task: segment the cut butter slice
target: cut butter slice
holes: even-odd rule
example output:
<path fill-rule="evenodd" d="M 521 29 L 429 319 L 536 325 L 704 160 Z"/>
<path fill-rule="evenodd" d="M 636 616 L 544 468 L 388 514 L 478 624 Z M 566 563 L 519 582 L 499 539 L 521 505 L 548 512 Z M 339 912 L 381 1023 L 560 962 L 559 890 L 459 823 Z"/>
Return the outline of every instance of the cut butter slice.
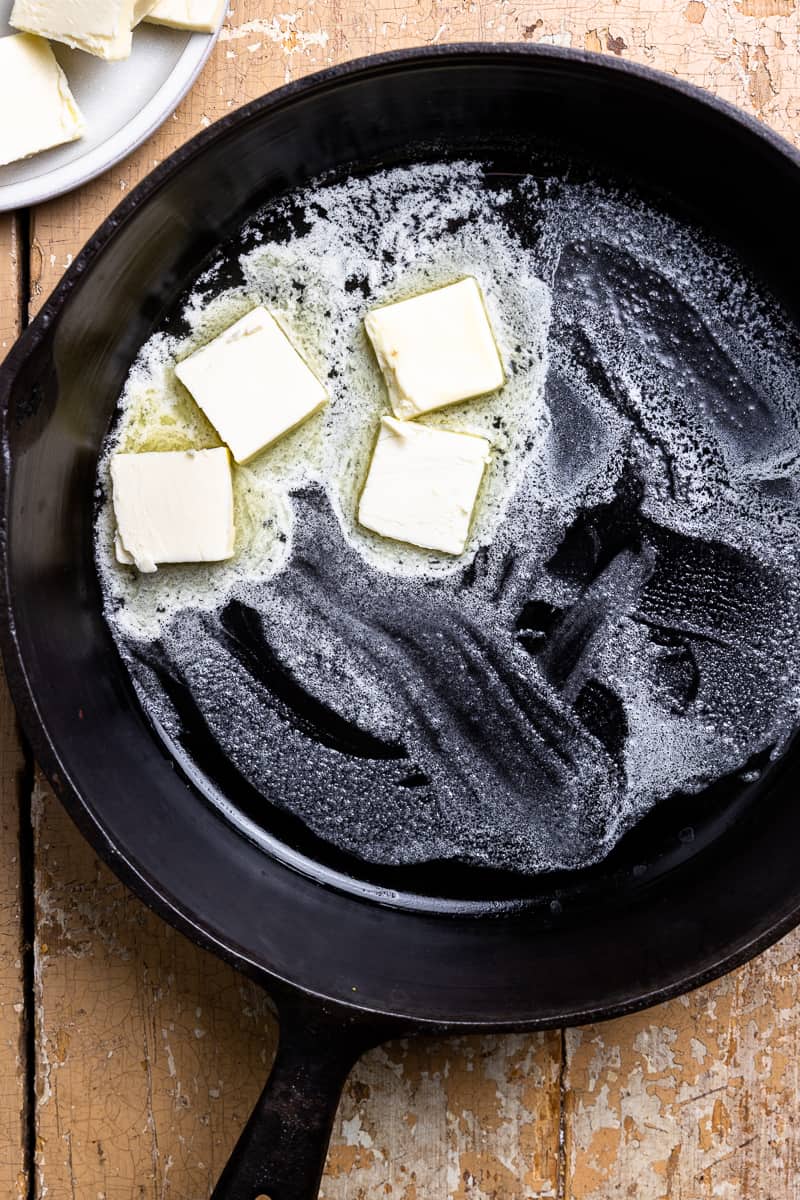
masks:
<path fill-rule="evenodd" d="M 0 38 L 0 109 L 5 115 L 0 123 L 0 166 L 31 156 L 44 150 L 79 139 L 85 131 L 84 119 L 72 95 L 66 78 L 47 42 L 41 38 L 26 33 Z"/>
<path fill-rule="evenodd" d="M 148 23 L 153 23 L 186 30 L 209 33 L 215 32 L 220 22 L 227 0 L 157 0 L 146 19 Z"/>
<path fill-rule="evenodd" d="M 496 391 L 505 381 L 504 367 L 493 334 L 479 285 L 474 278 L 468 277 L 457 282 L 411 298 L 372 310 L 365 318 L 365 327 L 386 382 L 393 411 L 398 418 L 411 419 L 423 413 Z"/>
<path fill-rule="evenodd" d="M 119 562 L 135 566 L 142 573 L 154 572 L 158 564 L 222 561 L 233 556 L 235 535 L 231 470 L 228 452 L 224 447 L 210 450 L 131 453 L 122 453 L 112 456 L 110 468 L 113 490 L 113 506 L 116 523 L 116 556 Z"/>
<path fill-rule="evenodd" d="M 465 549 L 473 511 L 491 446 L 488 440 L 476 435 L 441 430 L 384 416 L 360 501 L 358 519 L 365 527 L 385 537 L 453 555 L 460 555 Z"/>
<path fill-rule="evenodd" d="M 271 314 L 262 307 L 256 307 L 207 345 L 176 365 L 176 374 L 227 445 L 237 463 L 245 463 L 277 439 L 303 422 L 325 403 L 328 394 Z"/>
<path fill-rule="evenodd" d="M 15 0 L 10 20 L 13 27 L 51 39 L 107 60 L 120 60 L 129 57 L 132 47 L 132 28 L 147 15 L 156 0 Z"/>

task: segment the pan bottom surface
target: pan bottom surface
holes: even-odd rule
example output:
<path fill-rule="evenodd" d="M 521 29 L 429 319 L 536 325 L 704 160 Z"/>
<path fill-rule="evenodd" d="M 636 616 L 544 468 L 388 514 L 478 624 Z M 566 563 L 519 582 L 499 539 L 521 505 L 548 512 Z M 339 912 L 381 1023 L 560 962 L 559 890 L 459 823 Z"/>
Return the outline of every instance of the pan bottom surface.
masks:
<path fill-rule="evenodd" d="M 800 340 L 791 320 L 724 246 L 620 181 L 596 178 L 578 165 L 528 151 L 479 161 L 424 161 L 324 180 L 273 201 L 210 258 L 134 364 L 100 463 L 97 558 L 109 624 L 145 710 L 162 740 L 205 797 L 271 853 L 337 885 L 365 889 L 394 903 L 503 904 L 527 899 L 569 910 L 674 869 L 752 811 L 795 729 L 800 699 L 799 584 Z M 247 468 L 236 471 L 238 554 L 232 565 L 166 568 L 141 578 L 114 565 L 107 470 L 109 453 L 220 444 L 173 377 L 173 364 L 258 301 L 278 313 L 330 390 L 328 408 Z M 469 274 L 482 283 L 510 381 L 499 395 L 434 414 L 427 423 L 486 434 L 495 447 L 467 554 L 455 561 L 369 536 L 353 519 L 385 393 L 360 324 L 367 308 Z"/>

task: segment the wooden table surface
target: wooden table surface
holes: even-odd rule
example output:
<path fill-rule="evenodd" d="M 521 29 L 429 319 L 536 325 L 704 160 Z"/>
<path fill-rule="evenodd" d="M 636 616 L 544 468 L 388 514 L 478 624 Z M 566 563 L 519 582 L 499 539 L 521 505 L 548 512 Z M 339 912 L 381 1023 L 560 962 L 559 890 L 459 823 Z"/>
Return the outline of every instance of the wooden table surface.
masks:
<path fill-rule="evenodd" d="M 800 1045 L 799 934 L 792 934 L 753 963 L 703 990 L 640 1015 L 597 1026 L 538 1035 L 397 1043 L 373 1052 L 354 1069 L 340 1109 L 323 1185 L 325 1200 L 532 1200 L 536 1198 L 671 1200 L 796 1200 L 800 1195 Z M 0 1196 L 18 1200 L 205 1200 L 266 1077 L 276 1042 L 269 1000 L 247 981 L 161 923 L 101 865 L 65 816 L 19 743 L 7 696 L 0 705 L 0 909 Z M 0 217 L 0 345 L 5 349 L 48 294 L 85 240 L 120 197 L 180 142 L 233 108 L 289 79 L 333 63 L 386 48 L 472 39 L 554 42 L 645 62 L 715 91 L 800 143 L 800 10 L 795 0 L 308 0 L 304 12 L 265 0 L 235 0 L 214 53 L 188 99 L 152 140 L 123 164 L 73 195 L 11 217 Z"/>

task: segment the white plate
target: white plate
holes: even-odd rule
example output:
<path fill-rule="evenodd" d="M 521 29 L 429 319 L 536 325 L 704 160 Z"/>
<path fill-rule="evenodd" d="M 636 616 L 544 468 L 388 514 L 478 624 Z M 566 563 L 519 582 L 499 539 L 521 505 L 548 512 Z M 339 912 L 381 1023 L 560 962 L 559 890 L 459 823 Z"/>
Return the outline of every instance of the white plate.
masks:
<path fill-rule="evenodd" d="M 190 87 L 212 49 L 216 35 L 192 34 L 144 23 L 134 31 L 132 55 L 122 62 L 108 62 L 54 42 L 50 42 L 88 124 L 83 139 L 0 168 L 0 211 L 29 206 L 57 196 L 96 177 L 133 151 L 171 114 Z M 7 23 L 14 0 L 0 0 L 0 36 L 15 32 Z"/>

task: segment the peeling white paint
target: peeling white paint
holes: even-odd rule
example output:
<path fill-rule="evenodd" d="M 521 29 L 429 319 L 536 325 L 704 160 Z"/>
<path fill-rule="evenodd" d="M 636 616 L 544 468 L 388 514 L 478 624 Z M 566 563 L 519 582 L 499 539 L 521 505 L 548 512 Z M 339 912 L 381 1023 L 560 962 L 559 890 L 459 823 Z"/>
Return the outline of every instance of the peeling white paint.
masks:
<path fill-rule="evenodd" d="M 373 1144 L 372 1138 L 362 1125 L 360 1116 L 357 1111 L 354 1116 L 348 1120 L 342 1121 L 342 1135 L 346 1145 L 357 1146 L 369 1149 Z"/>
<path fill-rule="evenodd" d="M 297 23 L 303 14 L 299 12 L 279 14 L 270 18 L 257 18 L 235 27 L 224 27 L 220 34 L 220 41 L 238 40 L 256 35 L 281 46 L 286 54 L 303 53 L 314 47 L 325 47 L 330 39 L 327 30 L 310 31 L 297 28 Z"/>
<path fill-rule="evenodd" d="M 564 48 L 568 48 L 572 46 L 573 42 L 572 34 L 568 31 L 562 31 L 541 36 L 538 40 L 539 44 L 556 46 Z"/>

